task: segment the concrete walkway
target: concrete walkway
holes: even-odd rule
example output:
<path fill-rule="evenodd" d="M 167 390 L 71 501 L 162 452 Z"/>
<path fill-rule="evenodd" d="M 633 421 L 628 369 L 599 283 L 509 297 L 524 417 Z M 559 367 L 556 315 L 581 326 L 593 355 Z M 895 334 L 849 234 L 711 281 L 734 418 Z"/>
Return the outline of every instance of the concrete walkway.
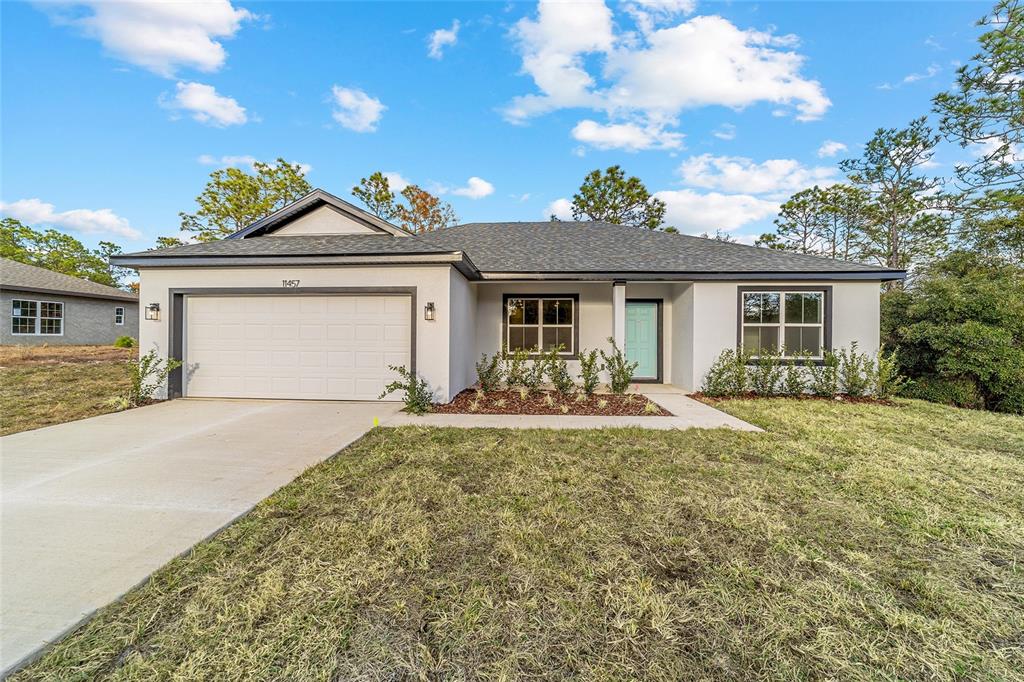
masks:
<path fill-rule="evenodd" d="M 399 404 L 236 400 L 179 400 L 8 436 L 0 438 L 0 672 L 20 665 L 99 608 L 119 597 L 168 561 L 226 525 L 311 466 L 337 452 L 371 428 L 375 417 L 383 422 L 399 411 Z"/>
<path fill-rule="evenodd" d="M 632 391 L 643 395 L 674 415 L 669 417 L 661 416 L 491 415 L 461 414 L 428 414 L 417 416 L 399 412 L 383 425 L 388 426 L 416 425 L 421 426 L 467 428 L 536 428 L 569 429 L 610 428 L 633 427 L 660 430 L 696 428 L 730 428 L 735 430 L 760 432 L 762 429 L 691 398 L 679 389 L 667 384 L 637 385 Z"/>

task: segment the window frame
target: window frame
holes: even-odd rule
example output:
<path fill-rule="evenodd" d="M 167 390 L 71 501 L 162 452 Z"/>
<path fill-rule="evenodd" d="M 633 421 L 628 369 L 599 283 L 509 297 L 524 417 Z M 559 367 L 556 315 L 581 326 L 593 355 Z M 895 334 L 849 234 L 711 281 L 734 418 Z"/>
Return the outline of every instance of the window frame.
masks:
<path fill-rule="evenodd" d="M 125 322 L 125 316 L 126 310 L 124 306 L 115 306 L 114 311 L 114 322 L 115 326 L 124 326 Z"/>
<path fill-rule="evenodd" d="M 11 323 L 10 332 L 12 336 L 64 336 L 65 329 L 66 311 L 65 303 L 61 301 L 21 298 L 11 298 Z M 35 314 L 32 318 L 34 323 L 32 332 L 18 332 L 14 331 L 15 318 L 30 318 L 26 315 L 14 315 L 15 302 L 35 303 Z M 60 333 L 46 333 L 42 331 L 42 322 L 44 320 L 60 320 Z M 43 316 L 43 308 L 44 304 L 59 306 L 60 317 Z"/>
<path fill-rule="evenodd" d="M 780 349 L 785 342 L 785 296 L 789 293 L 821 293 L 823 297 L 822 304 L 822 336 L 821 355 L 809 358 L 809 362 L 818 365 L 824 363 L 824 354 L 832 351 L 832 285 L 823 285 L 819 286 L 742 286 L 737 288 L 737 315 L 736 348 L 742 352 L 744 323 L 744 295 L 750 293 L 778 293 L 780 298 L 779 311 L 779 324 L 764 323 L 760 324 L 752 323 L 748 326 L 774 327 L 779 330 L 778 343 Z M 799 323 L 792 323 L 788 326 L 801 327 L 813 327 L 818 325 Z M 792 357 L 780 357 L 781 363 L 793 363 L 796 359 Z M 750 363 L 755 365 L 760 356 L 753 356 Z"/>
<path fill-rule="evenodd" d="M 536 326 L 538 330 L 538 345 L 543 346 L 543 300 L 566 299 L 573 301 L 572 333 L 573 347 L 570 352 L 559 353 L 559 356 L 569 360 L 578 360 L 580 323 L 579 318 L 580 313 L 579 294 L 537 293 L 525 292 L 521 293 L 504 293 L 502 304 L 501 350 L 508 350 L 509 316 L 509 300 L 538 300 L 538 325 L 515 325 L 531 327 Z M 538 357 L 545 352 L 541 350 L 536 353 L 530 353 L 530 357 Z M 567 325 L 553 325 L 561 328 Z"/>

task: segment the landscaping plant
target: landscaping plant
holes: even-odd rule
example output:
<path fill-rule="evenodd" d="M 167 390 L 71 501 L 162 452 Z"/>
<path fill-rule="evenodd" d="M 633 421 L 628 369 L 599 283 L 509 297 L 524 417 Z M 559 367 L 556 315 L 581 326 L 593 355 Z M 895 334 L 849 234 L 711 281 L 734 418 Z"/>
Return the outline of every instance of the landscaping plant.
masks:
<path fill-rule="evenodd" d="M 583 351 L 581 350 L 579 354 L 581 389 L 586 396 L 593 395 L 597 388 L 600 382 L 600 372 L 602 368 L 599 362 L 599 354 L 597 350 Z"/>
<path fill-rule="evenodd" d="M 836 355 L 839 363 L 839 384 L 846 395 L 853 397 L 861 397 L 868 393 L 874 384 L 874 362 L 868 354 L 858 353 L 857 349 L 858 345 L 856 341 L 852 341 L 849 349 L 840 349 Z"/>
<path fill-rule="evenodd" d="M 137 340 L 132 337 L 127 335 L 124 335 L 117 338 L 113 344 L 114 347 L 121 348 L 132 348 L 136 347 L 138 343 Z"/>
<path fill-rule="evenodd" d="M 557 392 L 564 394 L 570 394 L 576 386 L 567 368 L 567 363 L 560 353 L 563 351 L 563 346 L 559 345 L 550 349 L 545 355 L 545 363 L 548 379 Z"/>
<path fill-rule="evenodd" d="M 129 387 L 118 400 L 121 407 L 127 408 L 140 406 L 150 401 L 157 389 L 164 385 L 170 373 L 182 365 L 182 361 L 172 358 L 165 359 L 160 358 L 155 350 L 151 350 L 137 360 L 126 363 L 127 372 L 129 381 Z"/>
<path fill-rule="evenodd" d="M 486 393 L 499 388 L 502 378 L 502 362 L 501 353 L 496 353 L 488 359 L 488 354 L 482 353 L 480 362 L 475 363 L 480 389 Z"/>
<path fill-rule="evenodd" d="M 613 338 L 609 336 L 608 341 L 612 348 L 612 354 L 607 354 L 602 350 L 600 354 L 610 378 L 609 387 L 614 394 L 624 394 L 628 389 L 639 362 L 629 362 L 623 351 L 619 349 Z"/>
<path fill-rule="evenodd" d="M 823 397 L 833 398 L 839 393 L 839 361 L 836 355 L 830 351 L 826 351 L 821 364 L 811 362 L 807 365 L 810 376 L 809 386 L 812 394 Z"/>
<path fill-rule="evenodd" d="M 874 384 L 873 391 L 876 398 L 885 400 L 900 394 L 910 382 L 908 378 L 898 372 L 898 363 L 895 351 L 886 354 L 884 348 L 880 348 L 876 358 L 876 366 L 873 374 Z"/>
<path fill-rule="evenodd" d="M 702 393 L 710 397 L 724 397 L 730 395 L 731 384 L 729 380 L 733 365 L 736 361 L 736 351 L 730 348 L 722 351 L 713 363 L 705 376 L 701 389 Z"/>
<path fill-rule="evenodd" d="M 749 370 L 749 383 L 752 390 L 759 395 L 766 396 L 776 395 L 778 391 L 778 386 L 781 379 L 782 369 L 780 362 L 780 352 L 776 349 L 762 349 L 758 358 L 752 361 L 752 366 Z"/>
<path fill-rule="evenodd" d="M 788 396 L 800 396 L 804 394 L 807 388 L 806 370 L 805 369 L 808 358 L 806 353 L 800 353 L 791 357 L 791 361 L 786 364 L 782 372 L 781 389 L 782 394 Z"/>
<path fill-rule="evenodd" d="M 401 379 L 393 381 L 386 386 L 378 399 L 379 401 L 393 391 L 403 391 L 403 401 L 406 411 L 413 414 L 423 414 L 431 410 L 433 397 L 428 384 L 425 380 L 417 376 L 404 366 L 389 366 L 390 370 L 400 375 Z"/>
<path fill-rule="evenodd" d="M 506 349 L 504 353 L 505 365 L 505 378 L 507 386 L 514 389 L 527 386 L 527 373 L 529 370 L 529 353 L 524 349 L 517 349 L 511 352 Z"/>
<path fill-rule="evenodd" d="M 537 392 L 544 383 L 544 378 L 547 372 L 547 362 L 545 356 L 538 356 L 533 361 L 524 371 L 520 380 L 523 388 L 530 394 Z"/>

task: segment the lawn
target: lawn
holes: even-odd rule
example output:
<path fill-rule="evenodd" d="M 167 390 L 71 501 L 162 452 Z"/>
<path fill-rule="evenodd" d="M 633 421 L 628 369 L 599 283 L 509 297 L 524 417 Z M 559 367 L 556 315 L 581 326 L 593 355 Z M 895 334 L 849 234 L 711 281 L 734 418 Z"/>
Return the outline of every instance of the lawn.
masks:
<path fill-rule="evenodd" d="M 159 571 L 150 582 L 107 609 L 14 679 L 217 680 L 290 680 L 522 678 L 643 679 L 1023 679 L 1024 672 L 1024 419 L 909 401 L 894 407 L 782 400 L 725 402 L 723 409 L 768 429 L 767 434 L 692 430 L 683 432 L 379 429 L 273 495 L 243 519 Z"/>
<path fill-rule="evenodd" d="M 129 384 L 123 363 L 134 357 L 134 350 L 115 348 L 111 346 L 0 346 L 0 436 L 115 411 L 108 401 L 123 391 Z"/>

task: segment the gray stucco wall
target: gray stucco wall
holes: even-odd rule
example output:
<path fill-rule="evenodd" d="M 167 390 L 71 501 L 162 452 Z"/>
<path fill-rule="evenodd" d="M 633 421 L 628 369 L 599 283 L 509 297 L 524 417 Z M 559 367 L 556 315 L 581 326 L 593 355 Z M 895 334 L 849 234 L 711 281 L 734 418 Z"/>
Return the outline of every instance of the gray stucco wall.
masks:
<path fill-rule="evenodd" d="M 126 335 L 137 339 L 139 331 L 138 304 L 134 302 L 86 298 L 5 290 L 0 293 L 0 344 L 35 345 L 103 345 L 113 343 L 118 337 Z M 62 302 L 64 306 L 63 335 L 15 335 L 11 333 L 12 303 L 14 299 L 22 300 Z M 115 325 L 115 307 L 125 307 L 124 325 Z"/>

